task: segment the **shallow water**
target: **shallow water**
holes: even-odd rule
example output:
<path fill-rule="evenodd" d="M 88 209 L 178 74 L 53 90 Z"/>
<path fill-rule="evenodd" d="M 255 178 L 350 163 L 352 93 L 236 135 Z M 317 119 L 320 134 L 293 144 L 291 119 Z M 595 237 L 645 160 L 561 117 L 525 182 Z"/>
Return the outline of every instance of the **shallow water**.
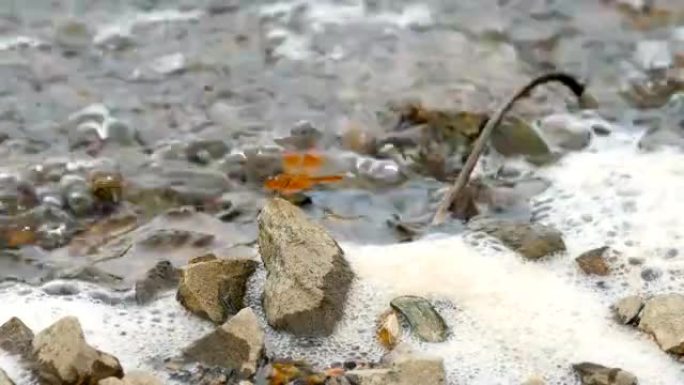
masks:
<path fill-rule="evenodd" d="M 677 0 L 657 3 L 680 18 L 651 28 L 637 28 L 611 1 L 428 1 L 350 0 L 234 1 L 235 8 L 216 13 L 216 1 L 38 1 L 0 0 L 0 122 L 2 169 L 7 174 L 54 159 L 69 161 L 70 170 L 108 158 L 118 162 L 126 177 L 156 184 L 159 170 L 192 168 L 178 160 L 174 144 L 199 138 L 225 140 L 233 153 L 254 145 L 270 144 L 303 118 L 312 121 L 329 142 L 352 122 L 371 132 L 382 132 L 381 115 L 387 103 L 417 97 L 432 107 L 488 110 L 539 70 L 562 69 L 583 78 L 600 102 L 603 118 L 575 116 L 588 126 L 598 123 L 611 129 L 609 137 L 593 135 L 591 145 L 581 152 L 570 153 L 551 166 L 536 169 L 517 159 L 506 163 L 549 179 L 551 187 L 530 201 L 529 212 L 534 220 L 562 230 L 568 252 L 545 261 L 528 264 L 493 241 L 468 234 L 435 234 L 414 243 L 398 244 L 385 222 L 390 215 L 419 216 L 433 209 L 437 181 L 413 180 L 404 185 L 373 189 L 324 189 L 311 194 L 315 206 L 307 211 L 330 229 L 340 241 L 360 279 L 352 289 L 346 314 L 335 335 L 327 339 L 301 340 L 267 330 L 267 348 L 272 355 L 308 358 L 320 366 L 349 359 L 376 360 L 384 353 L 372 340 L 374 321 L 395 295 L 414 294 L 434 299 L 452 331 L 444 344 L 422 344 L 405 336 L 416 349 L 445 358 L 450 384 L 518 384 L 534 374 L 553 384 L 577 384 L 569 365 L 579 361 L 591 361 L 632 371 L 643 385 L 684 385 L 684 367 L 660 350 L 648 336 L 611 320 L 610 305 L 625 295 L 684 291 L 684 227 L 680 195 L 684 185 L 684 154 L 674 148 L 645 153 L 636 144 L 658 111 L 634 110 L 619 94 L 628 80 L 650 76 L 650 71 L 683 55 L 684 8 Z M 63 283 L 78 293 L 52 296 L 43 287 L 7 282 L 0 289 L 0 322 L 17 315 L 36 332 L 65 315 L 78 315 L 89 343 L 118 357 L 126 369 L 162 369 L 162 363 L 211 327 L 191 316 L 169 295 L 145 307 L 129 303 L 125 293 L 80 282 Z M 134 129 L 143 145 L 109 145 L 95 160 L 81 148 L 70 150 L 70 140 L 60 127 L 76 112 L 99 102 L 108 109 L 108 116 Z M 586 250 L 605 245 L 617 249 L 611 276 L 600 279 L 588 278 L 579 273 L 573 258 Z M 531 120 L 573 107 L 565 92 L 552 87 L 539 92 L 518 110 Z M 72 19 L 84 22 L 90 31 L 76 54 L 66 54 L 57 42 L 57 24 Z M 19 385 L 30 383 L 14 358 L 0 354 L 0 364 Z M 250 284 L 248 303 L 261 315 L 260 294 L 265 272 L 260 269 Z M 365 216 L 355 221 L 332 220 L 324 215 L 324 208 L 349 217 Z M 249 242 L 252 231 L 234 231 L 239 244 Z M 10 268 L 29 276 L 34 270 L 10 264 Z M 215 162 L 202 170 L 223 170 Z M 114 264 L 119 272 L 135 264 Z"/>

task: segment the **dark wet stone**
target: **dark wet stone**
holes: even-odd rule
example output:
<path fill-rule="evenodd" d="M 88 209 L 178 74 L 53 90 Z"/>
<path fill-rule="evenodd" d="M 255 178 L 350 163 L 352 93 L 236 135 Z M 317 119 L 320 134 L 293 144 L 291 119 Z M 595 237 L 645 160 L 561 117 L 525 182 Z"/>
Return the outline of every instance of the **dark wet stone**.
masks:
<path fill-rule="evenodd" d="M 240 4 L 239 0 L 210 0 L 207 6 L 207 10 L 209 14 L 214 15 L 218 15 L 231 12 L 236 12 L 239 8 L 239 4 Z"/>
<path fill-rule="evenodd" d="M 584 363 L 574 364 L 573 367 L 574 371 L 578 374 L 583 385 L 637 385 L 638 383 L 637 378 L 632 374 L 624 370 L 617 368 L 609 368 L 601 365 L 585 362 Z"/>
<path fill-rule="evenodd" d="M 588 275 L 594 275 L 605 276 L 610 273 L 610 269 L 605 258 L 605 254 L 609 249 L 609 247 L 605 246 L 599 248 L 593 249 L 586 252 L 577 257 L 576 261 L 581 270 Z"/>
<path fill-rule="evenodd" d="M 157 229 L 138 241 L 138 244 L 144 247 L 161 249 L 166 248 L 175 248 L 187 245 L 194 247 L 203 247 L 207 246 L 213 242 L 214 238 L 213 234 L 208 234 L 186 230 L 174 229 Z"/>
<path fill-rule="evenodd" d="M 0 326 L 0 349 L 1 349 L 11 354 L 19 355 L 26 359 L 29 358 L 32 352 L 32 343 L 34 336 L 33 331 L 18 318 L 13 317 Z"/>
<path fill-rule="evenodd" d="M 310 121 L 299 121 L 291 130 L 290 135 L 291 136 L 274 140 L 276 143 L 288 149 L 295 150 L 307 150 L 315 147 L 322 138 L 322 134 Z"/>
<path fill-rule="evenodd" d="M 224 141 L 216 140 L 196 140 L 188 144 L 185 151 L 187 159 L 192 162 L 200 164 L 207 164 L 214 160 L 217 160 L 223 157 L 229 150 L 229 148 Z"/>
<path fill-rule="evenodd" d="M 151 302 L 160 292 L 173 289 L 177 287 L 179 280 L 180 272 L 168 261 L 160 261 L 151 269 L 147 273 L 144 278 L 143 278 L 135 282 L 135 297 L 138 304 L 145 304 Z"/>
<path fill-rule="evenodd" d="M 611 134 L 611 130 L 607 127 L 603 125 L 597 124 L 591 126 L 594 133 L 598 136 L 602 136 L 603 137 L 608 136 Z"/>
<path fill-rule="evenodd" d="M 446 340 L 448 331 L 446 324 L 443 319 L 428 300 L 415 296 L 403 296 L 393 299 L 390 303 L 391 307 L 404 316 L 410 324 L 413 331 L 420 339 L 429 342 L 442 342 Z"/>
<path fill-rule="evenodd" d="M 72 282 L 61 282 L 57 281 L 55 282 L 51 282 L 46 284 L 41 287 L 42 291 L 49 295 L 62 296 L 69 296 L 79 294 L 80 290 L 76 284 Z"/>
<path fill-rule="evenodd" d="M 642 279 L 647 282 L 654 281 L 661 277 L 663 273 L 662 271 L 656 268 L 647 267 L 642 270 L 640 274 Z"/>
<path fill-rule="evenodd" d="M 562 235 L 559 231 L 549 226 L 505 220 L 482 219 L 472 221 L 467 225 L 471 230 L 484 232 L 498 239 L 508 247 L 530 260 L 536 260 L 546 256 L 562 252 L 566 250 Z"/>

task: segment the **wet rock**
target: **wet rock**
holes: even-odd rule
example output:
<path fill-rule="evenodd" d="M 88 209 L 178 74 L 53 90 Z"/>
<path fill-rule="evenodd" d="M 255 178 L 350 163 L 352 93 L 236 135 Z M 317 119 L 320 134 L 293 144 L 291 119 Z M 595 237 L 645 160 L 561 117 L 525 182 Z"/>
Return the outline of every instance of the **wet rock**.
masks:
<path fill-rule="evenodd" d="M 172 248 L 177 248 L 185 245 L 189 245 L 195 247 L 201 247 L 206 246 L 212 243 L 214 239 L 214 235 L 179 229 L 157 229 L 138 241 L 138 245 L 147 248 L 157 249 Z"/>
<path fill-rule="evenodd" d="M 414 333 L 421 339 L 428 342 L 442 342 L 446 340 L 448 330 L 446 324 L 443 319 L 428 300 L 415 296 L 402 296 L 393 299 L 390 304 L 393 309 L 403 315 L 408 321 Z"/>
<path fill-rule="evenodd" d="M 542 157 L 549 156 L 551 152 L 548 146 L 538 133 L 526 122 L 522 119 L 516 117 L 505 120 L 497 129 L 492 132 L 491 139 L 492 146 L 501 154 L 505 156 L 516 156 L 520 155 L 532 157 Z"/>
<path fill-rule="evenodd" d="M 137 303 L 142 304 L 148 303 L 155 299 L 160 292 L 173 289 L 178 286 L 180 273 L 169 261 L 164 260 L 159 262 L 151 269 L 147 272 L 144 278 L 136 281 L 135 286 L 135 296 Z"/>
<path fill-rule="evenodd" d="M 234 369 L 239 371 L 243 377 L 250 377 L 256 372 L 257 366 L 264 353 L 264 343 L 265 333 L 260 327 L 258 318 L 250 308 L 244 308 L 220 327 L 196 341 L 184 350 L 184 355 L 188 358 L 206 365 Z"/>
<path fill-rule="evenodd" d="M 301 210 L 284 200 L 275 197 L 267 203 L 258 218 L 259 233 L 258 240 L 260 252 L 268 274 L 264 290 L 264 307 L 269 324 L 275 328 L 288 331 L 299 336 L 313 336 L 330 335 L 342 315 L 348 291 L 354 276 L 341 248 L 325 229 L 309 220 Z"/>
<path fill-rule="evenodd" d="M 469 229 L 475 231 L 482 231 L 498 239 L 509 248 L 519 253 L 524 257 L 531 260 L 536 260 L 546 256 L 565 251 L 566 249 L 561 233 L 557 230 L 549 226 L 538 224 L 531 224 L 524 222 L 520 222 L 505 220 L 484 219 L 471 221 L 468 225 Z"/>
<path fill-rule="evenodd" d="M 428 385 L 442 385 L 446 384 L 446 375 L 442 359 L 435 357 L 426 357 L 409 354 L 400 354 L 391 363 L 390 368 L 354 370 L 347 372 L 346 376 L 350 379 L 352 383 L 359 385 L 413 385 L 417 384 Z"/>
<path fill-rule="evenodd" d="M 678 294 L 665 294 L 656 296 L 646 302 L 643 308 L 639 324 L 639 328 L 653 335 L 662 350 L 675 354 L 684 354 L 684 295 Z"/>
<path fill-rule="evenodd" d="M 19 355 L 26 359 L 29 358 L 32 351 L 32 343 L 34 336 L 33 331 L 27 326 L 17 317 L 13 317 L 0 326 L 0 349 L 1 349 L 11 354 Z"/>
<path fill-rule="evenodd" d="M 540 123 L 539 128 L 547 144 L 551 146 L 558 147 L 564 150 L 576 151 L 581 150 L 588 146 L 591 140 L 591 132 L 587 124 L 569 115 L 553 115 L 543 119 Z"/>
<path fill-rule="evenodd" d="M 36 193 L 33 187 L 29 182 L 13 176 L 5 175 L 0 177 L 0 214 L 11 215 L 15 215 L 29 210 L 37 205 L 39 201 Z"/>
<path fill-rule="evenodd" d="M 291 150 L 298 150 L 296 151 L 307 150 L 316 147 L 322 137 L 322 133 L 309 121 L 300 121 L 292 128 L 288 137 L 275 139 L 274 141 L 285 148 Z"/>
<path fill-rule="evenodd" d="M 599 248 L 593 249 L 586 252 L 577 257 L 576 261 L 581 270 L 588 275 L 595 275 L 604 276 L 609 275 L 610 269 L 604 256 L 609 249 L 609 247 L 605 246 Z"/>
<path fill-rule="evenodd" d="M 663 273 L 662 272 L 662 271 L 656 268 L 648 267 L 642 270 L 640 274 L 641 278 L 645 281 L 650 282 L 655 280 L 661 277 Z"/>
<path fill-rule="evenodd" d="M 214 160 L 222 158 L 229 150 L 228 146 L 223 141 L 217 140 L 197 140 L 188 144 L 185 150 L 186 156 L 189 161 L 200 164 L 207 164 Z"/>
<path fill-rule="evenodd" d="M 632 374 L 624 370 L 617 368 L 610 368 L 600 365 L 586 362 L 584 363 L 574 364 L 573 368 L 578 375 L 583 385 L 637 385 L 638 383 L 637 378 Z"/>
<path fill-rule="evenodd" d="M 237 11 L 239 8 L 239 0 L 211 0 L 207 5 L 207 12 L 212 15 L 217 15 Z"/>
<path fill-rule="evenodd" d="M 630 296 L 624 298 L 620 300 L 613 306 L 613 310 L 616 318 L 619 322 L 625 325 L 635 323 L 638 321 L 639 314 L 643 308 L 644 302 L 642 298 L 638 296 Z"/>
<path fill-rule="evenodd" d="M 99 381 L 98 385 L 163 385 L 163 382 L 153 375 L 149 373 L 132 371 L 126 374 L 123 378 L 111 377 Z"/>
<path fill-rule="evenodd" d="M 159 57 L 134 70 L 131 77 L 135 81 L 159 81 L 167 76 L 179 74 L 185 72 L 188 65 L 188 61 L 184 54 L 178 52 Z"/>
<path fill-rule="evenodd" d="M 33 341 L 33 351 L 36 361 L 36 367 L 38 375 L 46 384 L 57 385 L 95 384 L 100 380 L 110 377 L 123 377 L 123 370 L 118 360 L 109 354 L 99 351 L 87 344 L 82 329 L 76 317 L 64 317 L 46 329 L 37 334 Z"/>
<path fill-rule="evenodd" d="M 71 20 L 65 20 L 58 22 L 55 28 L 55 42 L 67 52 L 70 53 L 76 52 L 88 47 L 90 45 L 92 38 L 92 33 L 86 23 L 73 19 Z"/>
<path fill-rule="evenodd" d="M 648 151 L 653 151 L 663 147 L 675 146 L 679 148 L 684 148 L 684 117 L 684 92 L 683 92 L 672 97 L 659 115 L 659 119 L 658 123 L 649 129 L 642 137 L 639 142 L 639 148 Z M 684 91 L 684 85 L 682 90 Z"/>
<path fill-rule="evenodd" d="M 246 259 L 225 260 L 219 259 L 212 255 L 208 255 L 181 269 L 181 275 L 177 297 L 178 301 L 190 311 L 215 323 L 223 323 L 231 315 L 235 314 L 244 307 L 244 298 L 247 281 L 258 265 L 257 261 Z"/>
<path fill-rule="evenodd" d="M 9 377 L 1 368 L 0 370 L 0 385 L 15 385 L 15 384 Z"/>

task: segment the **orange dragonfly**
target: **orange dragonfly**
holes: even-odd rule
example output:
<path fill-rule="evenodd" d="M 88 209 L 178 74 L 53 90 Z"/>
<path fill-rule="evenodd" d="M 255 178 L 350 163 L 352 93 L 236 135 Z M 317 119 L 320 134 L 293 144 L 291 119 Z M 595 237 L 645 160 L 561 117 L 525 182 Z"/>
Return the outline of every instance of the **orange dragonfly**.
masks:
<path fill-rule="evenodd" d="M 338 182 L 343 179 L 343 175 L 315 175 L 324 165 L 326 160 L 322 155 L 312 152 L 301 153 L 297 152 L 288 152 L 283 155 L 282 163 L 284 172 L 275 176 L 268 178 L 264 184 L 267 189 L 278 192 L 284 195 L 291 195 L 306 190 L 310 189 L 317 185 L 321 184 Z"/>

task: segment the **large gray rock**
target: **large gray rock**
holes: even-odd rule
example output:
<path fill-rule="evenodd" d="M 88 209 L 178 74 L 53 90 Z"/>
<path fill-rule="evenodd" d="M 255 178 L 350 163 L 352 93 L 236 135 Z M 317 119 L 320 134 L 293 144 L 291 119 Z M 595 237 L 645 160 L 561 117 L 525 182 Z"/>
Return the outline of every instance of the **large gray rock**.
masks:
<path fill-rule="evenodd" d="M 32 343 L 34 335 L 31 329 L 26 326 L 19 318 L 13 317 L 0 326 L 0 348 L 11 354 L 19 355 L 26 359 L 29 358 L 32 351 Z"/>
<path fill-rule="evenodd" d="M 634 375 L 624 370 L 617 368 L 610 368 L 597 364 L 585 362 L 573 365 L 573 368 L 578 375 L 583 385 L 638 385 L 638 380 Z"/>
<path fill-rule="evenodd" d="M 660 346 L 664 351 L 675 354 L 684 354 L 684 295 L 678 294 L 667 294 L 656 296 L 646 302 L 643 308 L 639 324 L 639 328 L 653 335 Z"/>
<path fill-rule="evenodd" d="M 565 251 L 566 249 L 561 233 L 552 227 L 539 224 L 534 224 L 505 220 L 485 219 L 471 221 L 468 225 L 470 230 L 484 232 L 498 239 L 506 246 L 519 253 L 527 259 L 536 260 L 549 255 Z"/>
<path fill-rule="evenodd" d="M 251 308 L 245 308 L 217 329 L 196 341 L 184 350 L 184 355 L 188 358 L 206 365 L 234 369 L 240 371 L 241 375 L 248 377 L 252 376 L 256 371 L 258 363 L 264 353 L 264 342 L 265 334 L 259 324 L 259 320 Z"/>
<path fill-rule="evenodd" d="M 400 354 L 395 357 L 388 368 L 355 370 L 347 372 L 347 376 L 354 383 L 358 385 L 413 385 L 417 384 L 426 385 L 446 385 L 446 375 L 442 359 L 437 357 L 420 356 L 412 354 Z"/>
<path fill-rule="evenodd" d="M 44 384 L 55 385 L 97 384 L 100 380 L 110 377 L 115 377 L 119 378 L 123 376 L 123 370 L 117 358 L 99 351 L 87 344 L 77 317 L 65 317 L 55 323 L 35 336 L 33 343 L 33 352 L 35 357 L 37 372 Z"/>
<path fill-rule="evenodd" d="M 124 377 L 120 379 L 115 377 L 110 377 L 103 380 L 99 381 L 98 385 L 163 385 L 163 382 L 153 375 L 149 373 L 145 372 L 128 372 Z"/>
<path fill-rule="evenodd" d="M 274 328 L 287 331 L 299 336 L 326 336 L 332 333 L 336 324 L 342 315 L 348 291 L 354 275 L 345 258 L 343 251 L 327 231 L 307 218 L 302 211 L 283 199 L 274 198 L 266 204 L 258 218 L 259 230 L 259 249 L 268 274 L 264 290 L 264 306 L 268 322 Z"/>
<path fill-rule="evenodd" d="M 221 260 L 210 254 L 193 260 L 189 265 L 181 269 L 181 276 L 177 296 L 178 301 L 190 311 L 217 324 L 225 322 L 227 318 L 244 308 L 244 299 L 247 281 L 256 269 L 258 262 L 248 259 Z"/>
<path fill-rule="evenodd" d="M 14 383 L 5 372 L 1 369 L 0 370 L 0 385 L 15 385 Z"/>

